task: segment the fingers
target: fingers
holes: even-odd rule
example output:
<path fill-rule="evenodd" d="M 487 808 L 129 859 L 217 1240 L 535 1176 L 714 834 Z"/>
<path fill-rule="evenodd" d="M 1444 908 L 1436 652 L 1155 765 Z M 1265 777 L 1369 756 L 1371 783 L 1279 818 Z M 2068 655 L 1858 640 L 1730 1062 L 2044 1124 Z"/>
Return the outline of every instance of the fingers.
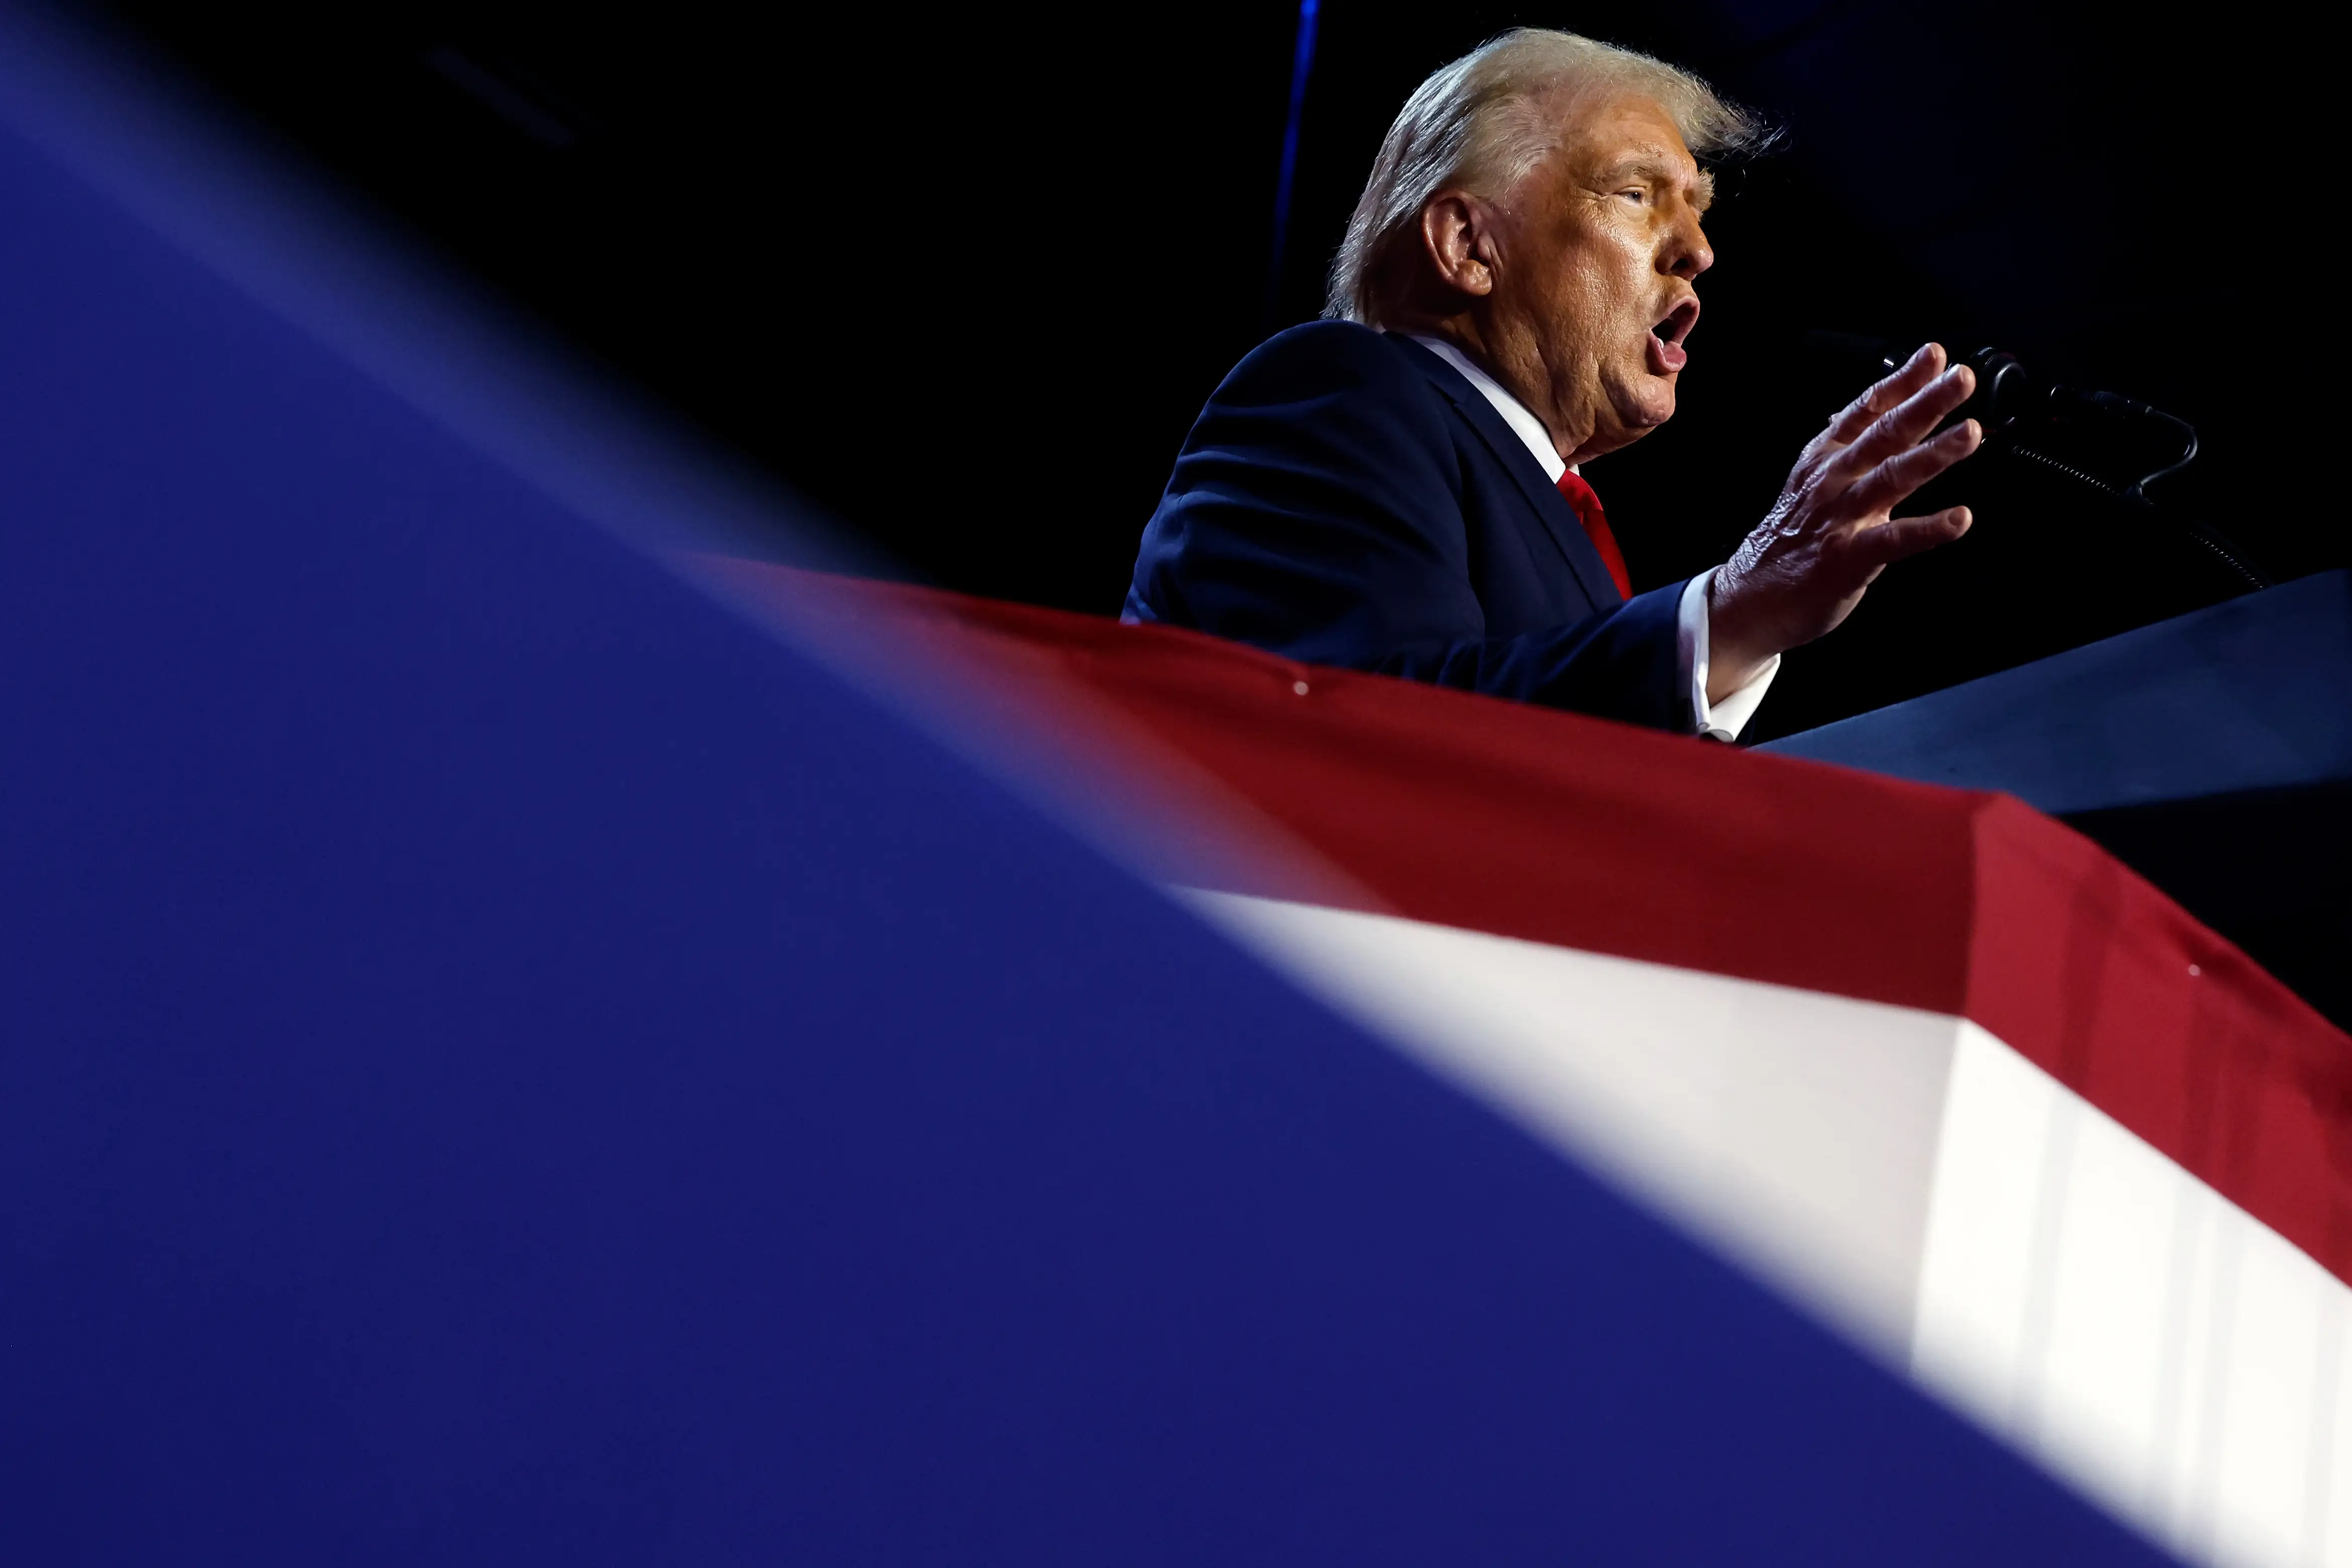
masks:
<path fill-rule="evenodd" d="M 1846 514 L 1866 516 L 1890 510 L 1924 485 L 1975 451 L 1981 443 L 1981 428 L 1974 419 L 1968 419 L 1941 433 L 1933 439 L 1897 453 L 1855 480 L 1846 493 Z"/>
<path fill-rule="evenodd" d="M 1973 393 L 1975 381 L 1973 370 L 1964 365 L 1951 368 L 1873 422 L 1853 442 L 1832 458 L 1825 473 L 1833 484 L 1852 484 L 1876 465 L 1915 445 Z"/>
<path fill-rule="evenodd" d="M 1853 549 L 1875 570 L 1962 537 L 1972 524 L 1972 515 L 1966 506 L 1956 506 L 1927 516 L 1897 519 L 1860 531 L 1853 539 Z"/>
<path fill-rule="evenodd" d="M 1832 439 L 1844 446 L 1859 438 L 1874 420 L 1928 385 L 1945 369 L 1946 354 L 1940 344 L 1930 342 L 1922 346 L 1897 371 L 1877 382 L 1832 419 L 1828 433 Z"/>

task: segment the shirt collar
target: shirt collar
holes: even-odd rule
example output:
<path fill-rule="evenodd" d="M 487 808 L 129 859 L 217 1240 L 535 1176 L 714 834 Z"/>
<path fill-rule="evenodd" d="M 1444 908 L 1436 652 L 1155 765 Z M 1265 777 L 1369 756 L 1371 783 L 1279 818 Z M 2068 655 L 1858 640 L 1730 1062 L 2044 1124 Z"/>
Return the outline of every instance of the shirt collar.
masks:
<path fill-rule="evenodd" d="M 1570 468 L 1559 457 L 1544 426 L 1528 409 L 1452 343 L 1433 336 L 1408 334 L 1412 340 L 1433 352 L 1465 376 L 1491 405 L 1541 465 L 1549 479 L 1555 484 Z"/>

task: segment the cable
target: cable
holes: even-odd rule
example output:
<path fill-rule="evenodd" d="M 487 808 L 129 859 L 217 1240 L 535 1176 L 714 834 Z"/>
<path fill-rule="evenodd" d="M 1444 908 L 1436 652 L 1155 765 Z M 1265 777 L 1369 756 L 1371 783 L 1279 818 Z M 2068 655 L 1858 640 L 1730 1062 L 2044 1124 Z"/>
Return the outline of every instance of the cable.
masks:
<path fill-rule="evenodd" d="M 2149 407 L 2140 416 L 2145 420 L 2169 426 L 2184 437 L 2185 448 L 2181 456 L 2173 462 L 2145 476 L 2134 484 L 2126 493 L 2137 499 L 2146 500 L 2145 491 L 2148 486 L 2185 469 L 2200 453 L 2199 438 L 2193 426 L 2186 421 Z"/>
<path fill-rule="evenodd" d="M 2144 493 L 2147 486 L 2180 470 L 2196 456 L 2197 442 L 2194 431 L 2181 421 L 2159 414 L 2158 417 L 2182 429 L 2188 437 L 2188 454 L 2170 465 L 2147 476 L 2126 489 L 2021 444 L 2011 443 L 2007 449 L 2102 493 L 2134 510 L 2157 515 L 2176 525 L 2221 562 L 2235 575 L 2255 592 L 2273 586 L 2272 580 L 2251 562 L 2244 550 L 2216 527 L 2183 511 L 2158 509 Z"/>

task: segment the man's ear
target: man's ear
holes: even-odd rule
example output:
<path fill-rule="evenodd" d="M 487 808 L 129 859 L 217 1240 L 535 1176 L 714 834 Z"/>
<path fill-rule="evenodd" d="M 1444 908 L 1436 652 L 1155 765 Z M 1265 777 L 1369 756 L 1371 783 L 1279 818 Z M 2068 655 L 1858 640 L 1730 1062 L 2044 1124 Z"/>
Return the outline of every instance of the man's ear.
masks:
<path fill-rule="evenodd" d="M 1439 280 L 1458 292 L 1478 298 L 1491 293 L 1495 286 L 1492 237 L 1486 232 L 1487 214 L 1475 199 L 1459 192 L 1446 191 L 1433 197 L 1421 209 L 1420 225 L 1425 257 Z"/>

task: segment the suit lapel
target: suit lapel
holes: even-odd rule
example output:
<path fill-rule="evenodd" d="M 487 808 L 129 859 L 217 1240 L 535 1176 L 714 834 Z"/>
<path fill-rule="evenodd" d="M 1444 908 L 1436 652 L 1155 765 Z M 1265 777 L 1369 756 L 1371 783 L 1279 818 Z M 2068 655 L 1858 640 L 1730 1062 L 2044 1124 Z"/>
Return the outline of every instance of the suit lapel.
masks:
<path fill-rule="evenodd" d="M 1534 514 L 1555 544 L 1590 603 L 1602 609 L 1623 602 L 1611 575 L 1568 500 L 1547 478 L 1540 465 L 1486 398 L 1450 364 L 1405 335 L 1390 331 L 1385 337 L 1406 352 L 1412 362 L 1473 427 L 1517 484 Z"/>

